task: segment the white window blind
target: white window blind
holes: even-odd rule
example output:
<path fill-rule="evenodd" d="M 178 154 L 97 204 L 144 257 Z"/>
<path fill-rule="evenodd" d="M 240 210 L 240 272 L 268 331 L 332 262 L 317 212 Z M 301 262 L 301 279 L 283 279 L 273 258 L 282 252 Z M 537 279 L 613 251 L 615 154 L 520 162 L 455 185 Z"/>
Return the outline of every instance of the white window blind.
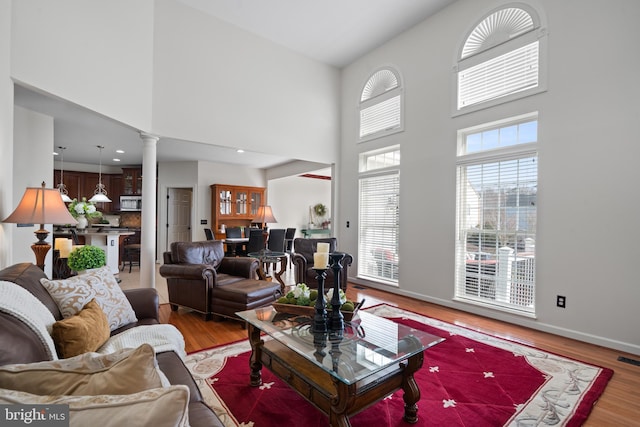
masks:
<path fill-rule="evenodd" d="M 537 155 L 530 141 L 537 135 L 537 127 L 532 129 L 532 121 L 515 124 L 516 142 L 511 144 L 498 144 L 506 148 L 487 150 L 484 158 L 475 153 L 469 157 L 466 149 L 462 149 L 457 168 L 457 197 L 456 282 L 455 292 L 456 298 L 524 313 L 535 313 L 535 246 L 537 219 L 537 190 L 538 168 Z M 465 147 L 469 144 L 470 152 L 477 148 L 477 138 L 484 136 L 500 140 L 501 129 L 505 135 L 513 136 L 514 125 L 498 129 L 497 133 L 487 130 L 463 136 L 462 143 Z M 517 149 L 518 144 L 523 144 L 521 153 Z"/>
<path fill-rule="evenodd" d="M 401 103 L 400 94 L 391 98 L 360 110 L 360 138 L 374 134 L 381 131 L 397 129 L 401 124 Z"/>
<path fill-rule="evenodd" d="M 455 70 L 455 79 L 456 99 L 454 115 L 466 113 L 543 91 L 546 87 L 546 74 L 544 65 L 546 54 L 546 30 L 542 28 L 539 16 L 534 9 L 524 4 L 518 4 L 517 7 L 505 7 L 491 12 L 470 31 L 461 47 Z"/>
<path fill-rule="evenodd" d="M 402 129 L 402 91 L 400 85 L 400 80 L 397 73 L 393 70 L 385 68 L 374 73 L 367 81 L 361 93 L 359 109 L 360 113 L 360 129 L 359 136 L 360 140 L 381 136 L 398 131 Z"/>
<path fill-rule="evenodd" d="M 362 176 L 359 181 L 359 242 L 358 265 L 358 276 L 393 284 L 398 284 L 398 247 L 399 225 L 399 200 L 400 182 L 398 170 L 393 170 L 367 176 Z"/>
<path fill-rule="evenodd" d="M 539 42 L 537 41 L 525 46 L 458 72 L 458 109 L 529 89 L 538 86 L 539 54 Z"/>

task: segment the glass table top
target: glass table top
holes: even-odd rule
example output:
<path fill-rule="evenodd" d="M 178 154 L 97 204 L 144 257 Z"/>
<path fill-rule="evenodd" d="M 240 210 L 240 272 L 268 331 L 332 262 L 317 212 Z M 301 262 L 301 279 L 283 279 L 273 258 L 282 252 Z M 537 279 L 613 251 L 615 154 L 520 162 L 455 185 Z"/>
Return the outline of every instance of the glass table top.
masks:
<path fill-rule="evenodd" d="M 257 259 L 265 260 L 273 258 L 277 258 L 286 256 L 285 252 L 272 251 L 267 249 L 263 249 L 263 250 L 248 253 L 248 256 L 254 258 L 259 258 Z"/>
<path fill-rule="evenodd" d="M 312 320 L 310 317 L 279 313 L 270 306 L 262 308 L 235 313 L 240 317 L 324 370 L 347 384 L 352 384 L 377 372 L 393 365 L 443 341 L 440 337 L 396 323 L 390 320 L 361 311 L 356 314 L 351 322 L 345 322 L 345 327 L 342 333 L 314 333 L 311 329 Z"/>

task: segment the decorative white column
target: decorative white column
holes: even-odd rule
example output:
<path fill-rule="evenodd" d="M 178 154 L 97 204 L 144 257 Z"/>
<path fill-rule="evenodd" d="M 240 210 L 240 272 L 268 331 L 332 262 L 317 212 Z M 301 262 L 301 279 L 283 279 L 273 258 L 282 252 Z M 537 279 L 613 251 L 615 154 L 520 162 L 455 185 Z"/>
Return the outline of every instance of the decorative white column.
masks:
<path fill-rule="evenodd" d="M 156 172 L 157 155 L 156 150 L 159 137 L 144 132 L 140 132 L 140 136 L 143 142 L 142 183 L 142 197 L 141 245 L 140 262 L 140 287 L 155 287 L 155 259 L 156 251 L 155 247 L 156 233 Z"/>

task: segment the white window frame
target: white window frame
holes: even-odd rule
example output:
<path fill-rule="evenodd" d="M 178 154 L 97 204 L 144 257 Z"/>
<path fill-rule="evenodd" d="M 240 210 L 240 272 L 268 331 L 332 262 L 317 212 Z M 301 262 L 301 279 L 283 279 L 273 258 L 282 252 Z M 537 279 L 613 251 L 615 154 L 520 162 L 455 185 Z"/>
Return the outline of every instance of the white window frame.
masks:
<path fill-rule="evenodd" d="M 494 271 L 482 271 L 480 265 L 483 258 L 474 259 L 478 264 L 478 273 L 468 270 L 469 254 L 467 244 L 469 228 L 466 217 L 471 205 L 466 198 L 466 168 L 470 166 L 495 163 L 532 157 L 538 159 L 538 141 L 467 153 L 463 147 L 468 135 L 499 129 L 532 121 L 537 121 L 537 132 L 539 136 L 539 120 L 536 112 L 465 129 L 458 131 L 458 154 L 456 162 L 456 223 L 454 300 L 495 309 L 528 317 L 535 317 L 535 267 L 535 239 L 538 230 L 533 233 L 533 246 L 525 247 L 519 256 L 518 249 L 510 252 L 507 247 L 500 247 L 492 257 L 489 253 L 487 259 L 493 259 Z M 470 294 L 467 286 L 473 287 L 474 279 L 478 292 L 477 296 Z M 497 296 L 500 285 L 507 289 L 503 294 Z M 478 235 L 484 235 L 485 227 L 478 229 Z M 539 173 L 536 174 L 536 183 L 539 183 Z M 495 239 L 500 234 L 496 230 Z M 492 285 L 495 295 L 491 294 Z M 486 236 L 491 237 L 491 231 Z"/>
<path fill-rule="evenodd" d="M 394 67 L 386 66 L 378 69 L 369 76 L 362 88 L 360 92 L 360 98 L 358 108 L 358 142 L 364 142 L 394 134 L 404 130 L 404 92 L 400 73 Z M 393 99 L 398 99 L 399 105 L 399 118 L 398 123 L 390 127 L 372 132 L 361 136 L 362 130 L 362 113 Z M 364 92 L 372 79 L 379 73 L 385 71 L 391 72 L 394 75 L 397 82 L 397 86 L 386 91 L 363 100 L 364 96 Z"/>
<path fill-rule="evenodd" d="M 400 194 L 400 146 L 395 146 L 366 152 L 360 154 L 358 210 L 359 214 L 358 229 L 358 268 L 357 277 L 364 280 L 377 282 L 397 287 L 399 283 L 399 257 L 398 253 L 400 228 L 399 224 Z M 387 188 L 395 192 L 392 209 L 395 209 L 395 213 L 389 213 L 389 204 L 385 208 L 385 212 L 372 212 L 369 205 L 363 204 L 363 182 L 376 180 L 378 179 L 390 180 L 388 181 L 397 188 Z M 396 223 L 389 225 L 389 219 Z M 367 236 L 377 236 L 371 240 Z M 375 161 L 368 162 L 367 158 Z M 380 240 L 380 236 L 386 237 Z"/>
<path fill-rule="evenodd" d="M 453 117 L 485 109 L 547 91 L 547 62 L 548 50 L 547 31 L 538 12 L 532 8 L 521 3 L 505 5 L 493 10 L 481 18 L 466 35 L 460 44 L 456 58 L 456 63 L 453 68 L 452 100 L 451 107 Z M 459 107 L 459 77 L 461 73 L 470 68 L 483 64 L 536 42 L 538 43 L 538 82 L 536 86 L 523 89 L 518 89 L 513 92 L 465 106 Z M 463 58 L 463 49 L 469 37 L 480 23 L 486 18 L 500 10 L 510 8 L 516 8 L 521 9 L 529 14 L 533 21 L 533 29 L 518 35 L 510 40 L 475 53 Z"/>

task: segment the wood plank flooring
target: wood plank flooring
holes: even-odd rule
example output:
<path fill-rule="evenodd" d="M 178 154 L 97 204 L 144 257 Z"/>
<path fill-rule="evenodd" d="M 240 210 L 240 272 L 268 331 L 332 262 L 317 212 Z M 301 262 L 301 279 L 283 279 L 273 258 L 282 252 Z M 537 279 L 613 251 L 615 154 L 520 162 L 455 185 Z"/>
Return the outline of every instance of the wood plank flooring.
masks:
<path fill-rule="evenodd" d="M 374 289 L 361 287 L 350 284 L 347 293 L 349 299 L 357 301 L 365 300 L 365 307 L 375 305 L 383 302 L 462 326 L 539 348 L 546 351 L 577 359 L 586 362 L 613 369 L 614 375 L 600 399 L 595 406 L 585 425 L 593 427 L 612 426 L 640 426 L 640 366 L 622 362 L 616 359 L 621 356 L 640 361 L 640 355 L 634 355 L 506 323 Z M 183 334 L 185 338 L 187 353 L 247 338 L 247 332 L 240 322 L 231 320 L 205 322 L 199 314 L 182 309 L 172 313 L 168 304 L 162 304 L 160 310 L 161 322 L 175 325 Z"/>

